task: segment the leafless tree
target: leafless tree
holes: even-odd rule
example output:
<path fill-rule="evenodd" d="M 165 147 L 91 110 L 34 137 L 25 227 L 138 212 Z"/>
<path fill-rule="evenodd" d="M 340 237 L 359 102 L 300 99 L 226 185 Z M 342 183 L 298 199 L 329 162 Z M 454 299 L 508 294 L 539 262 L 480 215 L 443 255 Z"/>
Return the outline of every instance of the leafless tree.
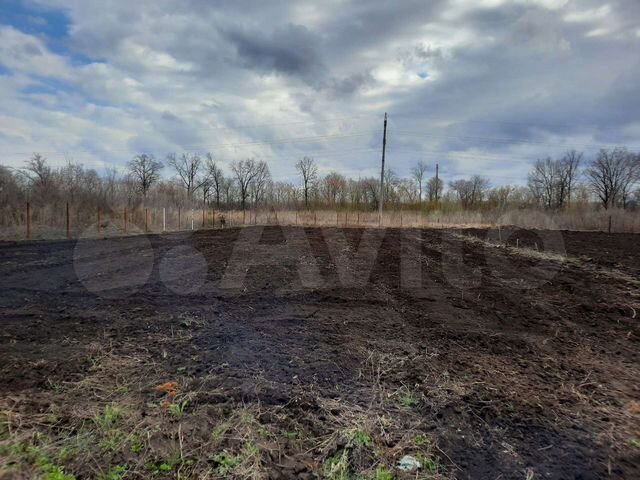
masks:
<path fill-rule="evenodd" d="M 616 148 L 612 150 L 602 149 L 588 167 L 586 173 L 590 186 L 597 195 L 605 209 L 620 205 L 625 207 L 634 186 L 640 179 L 640 162 L 637 155 L 632 154 L 624 148 Z"/>
<path fill-rule="evenodd" d="M 160 162 L 155 160 L 152 154 L 141 154 L 136 156 L 127 163 L 129 173 L 138 187 L 137 188 L 142 194 L 145 199 L 152 185 L 158 181 L 160 177 L 160 173 L 163 168 L 163 164 Z"/>
<path fill-rule="evenodd" d="M 528 176 L 528 185 L 532 193 L 541 205 L 548 209 L 554 209 L 561 208 L 570 203 L 571 193 L 574 187 L 578 177 L 578 171 L 582 156 L 582 154 L 573 150 L 568 152 L 561 159 L 553 160 L 549 157 L 536 161 L 533 169 Z"/>
<path fill-rule="evenodd" d="M 345 177 L 336 172 L 332 172 L 325 176 L 322 182 L 322 192 L 326 200 L 330 205 L 334 205 L 344 196 L 347 184 Z"/>
<path fill-rule="evenodd" d="M 439 198 L 441 198 L 444 186 L 444 182 L 441 179 L 434 176 L 428 180 L 426 187 L 427 187 L 427 197 L 430 202 L 432 202 Z"/>
<path fill-rule="evenodd" d="M 223 187 L 225 178 L 222 170 L 213 159 L 212 155 L 209 153 L 206 154 L 206 159 L 207 177 L 211 187 L 213 190 L 215 197 L 216 206 L 219 207 L 220 205 L 220 199 L 223 192 Z"/>
<path fill-rule="evenodd" d="M 256 162 L 256 175 L 250 183 L 249 188 L 251 200 L 254 207 L 256 206 L 264 200 L 267 192 L 270 188 L 272 184 L 272 178 L 267 163 L 263 161 Z"/>
<path fill-rule="evenodd" d="M 509 185 L 505 185 L 503 186 L 497 187 L 490 190 L 488 194 L 488 201 L 497 207 L 502 209 L 506 208 L 507 205 L 515 189 L 516 188 Z"/>
<path fill-rule="evenodd" d="M 423 198 L 423 182 L 424 176 L 428 168 L 426 164 L 421 161 L 419 161 L 416 166 L 412 167 L 411 173 L 416 182 L 418 189 L 418 201 L 421 202 Z"/>
<path fill-rule="evenodd" d="M 574 150 L 569 150 L 561 160 L 562 166 L 562 181 L 566 195 L 566 203 L 570 205 L 572 198 L 572 193 L 578 180 L 579 174 L 579 168 L 582 161 L 583 154 Z"/>
<path fill-rule="evenodd" d="M 203 182 L 207 180 L 198 177 L 202 164 L 201 157 L 197 154 L 182 153 L 178 158 L 175 153 L 172 153 L 167 156 L 167 164 L 176 170 L 179 178 L 187 192 L 188 198 L 192 198 L 195 191 L 201 187 Z"/>
<path fill-rule="evenodd" d="M 296 163 L 296 168 L 298 172 L 299 172 L 303 179 L 303 187 L 305 206 L 308 207 L 309 201 L 309 193 L 314 183 L 317 179 L 317 175 L 318 171 L 317 166 L 313 158 L 309 157 L 305 157 Z"/>
<path fill-rule="evenodd" d="M 489 179 L 478 175 L 475 175 L 467 180 L 462 179 L 450 183 L 450 186 L 457 196 L 463 208 L 472 208 L 482 201 L 486 192 L 490 185 Z"/>
<path fill-rule="evenodd" d="M 51 183 L 53 179 L 53 172 L 51 168 L 47 163 L 47 159 L 38 153 L 34 153 L 32 157 L 27 162 L 22 172 L 35 188 L 47 188 Z"/>
<path fill-rule="evenodd" d="M 379 194 L 380 190 L 379 186 L 379 179 L 372 177 L 362 178 L 359 182 L 365 201 L 371 205 L 375 209 L 377 209 L 379 204 Z"/>
<path fill-rule="evenodd" d="M 270 179 L 269 171 L 265 162 L 252 159 L 248 159 L 233 162 L 231 167 L 237 183 L 242 211 L 246 209 L 247 201 L 250 196 L 252 188 L 255 189 L 254 183 L 257 179 L 263 187 L 266 181 Z"/>

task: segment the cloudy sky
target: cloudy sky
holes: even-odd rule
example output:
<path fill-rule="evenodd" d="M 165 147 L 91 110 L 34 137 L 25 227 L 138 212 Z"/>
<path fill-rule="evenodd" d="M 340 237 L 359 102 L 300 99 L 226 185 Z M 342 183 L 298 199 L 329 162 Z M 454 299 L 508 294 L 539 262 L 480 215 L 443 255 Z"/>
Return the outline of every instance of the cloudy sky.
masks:
<path fill-rule="evenodd" d="M 571 147 L 588 153 L 617 144 L 640 150 L 640 0 L 401 0 L 246 1 L 173 0 L 0 0 L 0 164 L 18 167 L 34 152 L 42 152 L 55 165 L 71 160 L 99 169 L 123 165 L 134 153 L 149 152 L 161 158 L 169 152 L 210 152 L 223 164 L 245 157 L 267 160 L 276 179 L 296 181 L 294 162 L 303 155 L 315 156 L 323 171 L 335 169 L 353 177 L 374 175 L 379 165 L 383 114 L 389 112 L 388 163 L 398 175 L 407 175 L 415 162 L 439 163 L 446 179 L 480 173 L 491 177 L 494 184 L 524 182 L 531 162 L 540 156 L 558 156 Z"/>

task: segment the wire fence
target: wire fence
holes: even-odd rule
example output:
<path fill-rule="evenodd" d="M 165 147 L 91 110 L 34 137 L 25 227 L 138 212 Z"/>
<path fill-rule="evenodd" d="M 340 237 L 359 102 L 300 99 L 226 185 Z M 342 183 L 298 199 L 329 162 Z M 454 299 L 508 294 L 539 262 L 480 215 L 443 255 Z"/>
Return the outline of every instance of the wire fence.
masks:
<path fill-rule="evenodd" d="M 561 212 L 548 212 L 535 210 L 451 211 L 431 211 L 403 210 L 387 211 L 380 216 L 378 212 L 353 210 L 303 210 L 270 208 L 239 210 L 219 210 L 212 208 L 188 209 L 177 207 L 154 208 L 144 207 L 97 208 L 93 209 L 68 204 L 37 206 L 26 203 L 22 209 L 0 212 L 0 240 L 41 239 L 56 239 L 162 233 L 261 225 L 279 225 L 316 227 L 413 228 L 481 228 L 510 225 L 530 229 L 554 229 L 640 233 L 640 213 L 620 209 L 612 210 L 600 210 L 586 209 Z"/>

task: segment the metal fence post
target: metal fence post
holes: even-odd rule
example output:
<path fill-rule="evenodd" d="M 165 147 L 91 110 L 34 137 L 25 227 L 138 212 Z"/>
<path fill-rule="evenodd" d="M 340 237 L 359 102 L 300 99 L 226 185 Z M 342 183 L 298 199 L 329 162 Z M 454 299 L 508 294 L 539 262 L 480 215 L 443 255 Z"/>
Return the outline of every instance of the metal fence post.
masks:
<path fill-rule="evenodd" d="M 69 202 L 66 202 L 66 233 L 67 239 L 70 239 L 70 213 Z"/>
<path fill-rule="evenodd" d="M 31 222 L 31 207 L 30 202 L 26 202 L 26 236 L 29 241 L 32 237 Z"/>

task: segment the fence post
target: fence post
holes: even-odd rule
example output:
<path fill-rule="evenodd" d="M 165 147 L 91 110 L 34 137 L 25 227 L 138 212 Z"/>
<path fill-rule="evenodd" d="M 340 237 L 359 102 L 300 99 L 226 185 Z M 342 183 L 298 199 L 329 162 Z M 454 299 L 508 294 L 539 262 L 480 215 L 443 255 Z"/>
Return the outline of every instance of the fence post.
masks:
<path fill-rule="evenodd" d="M 165 232 L 166 230 L 166 207 L 163 207 L 163 227 L 162 231 Z"/>
<path fill-rule="evenodd" d="M 339 214 L 337 210 L 336 212 L 336 226 L 340 225 L 339 224 Z"/>
<path fill-rule="evenodd" d="M 298 212 L 296 209 L 295 218 L 295 224 L 298 225 Z"/>
<path fill-rule="evenodd" d="M 124 233 L 127 234 L 128 232 L 128 222 L 127 209 L 125 206 L 124 211 Z"/>
<path fill-rule="evenodd" d="M 212 213 L 212 226 L 215 230 L 215 208 Z"/>
<path fill-rule="evenodd" d="M 148 231 L 148 208 L 145 208 L 145 233 L 149 232 Z"/>
<path fill-rule="evenodd" d="M 66 202 L 66 233 L 67 239 L 70 239 L 70 215 L 69 202 Z"/>
<path fill-rule="evenodd" d="M 203 206 L 202 215 L 202 227 L 204 230 L 205 224 L 205 209 Z"/>
<path fill-rule="evenodd" d="M 314 210 L 314 226 L 318 225 L 317 224 L 317 214 Z"/>
<path fill-rule="evenodd" d="M 359 225 L 360 223 L 359 216 L 360 218 L 359 211 L 358 209 L 357 214 L 357 224 Z"/>
<path fill-rule="evenodd" d="M 97 230 L 98 236 L 101 232 L 101 228 L 100 226 L 101 220 L 101 212 L 99 206 L 97 209 Z"/>
<path fill-rule="evenodd" d="M 181 207 L 178 207 L 178 232 L 181 228 Z"/>
<path fill-rule="evenodd" d="M 31 224 L 31 207 L 30 202 L 26 202 L 26 236 L 29 241 L 32 237 Z"/>
<path fill-rule="evenodd" d="M 613 216 L 609 215 L 608 220 L 608 233 L 611 233 L 612 229 L 612 217 Z"/>

